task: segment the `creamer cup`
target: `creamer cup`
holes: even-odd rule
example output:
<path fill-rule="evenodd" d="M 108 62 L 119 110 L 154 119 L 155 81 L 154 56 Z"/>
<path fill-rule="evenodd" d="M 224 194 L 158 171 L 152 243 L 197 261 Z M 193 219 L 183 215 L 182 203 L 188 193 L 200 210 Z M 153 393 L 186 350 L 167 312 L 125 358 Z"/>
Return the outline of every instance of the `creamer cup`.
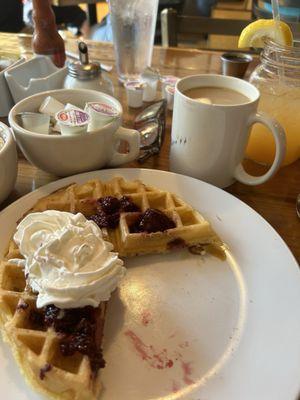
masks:
<path fill-rule="evenodd" d="M 147 78 L 147 80 L 145 80 L 145 84 L 146 84 L 143 95 L 143 101 L 148 102 L 150 102 L 155 101 L 157 93 L 157 91 L 158 79 L 156 78 Z"/>
<path fill-rule="evenodd" d="M 49 134 L 50 120 L 50 116 L 45 114 L 30 112 L 23 112 L 19 114 L 20 120 L 21 118 L 23 128 L 29 131 L 38 133 L 43 134 Z"/>
<path fill-rule="evenodd" d="M 167 76 L 162 76 L 160 80 L 161 80 L 162 86 L 162 97 L 164 98 L 168 97 L 166 95 L 165 88 L 168 86 L 174 86 L 174 88 L 176 84 L 179 79 L 178 77 L 171 75 L 165 75 Z"/>
<path fill-rule="evenodd" d="M 174 101 L 175 87 L 176 86 L 168 86 L 170 85 L 166 86 L 165 90 L 167 102 L 167 109 L 169 110 L 173 110 Z"/>
<path fill-rule="evenodd" d="M 127 99 L 128 106 L 134 108 L 138 108 L 142 106 L 143 102 L 143 96 L 146 85 L 144 81 L 138 80 L 127 80 L 124 85 L 126 89 Z"/>
<path fill-rule="evenodd" d="M 55 115 L 60 111 L 64 109 L 65 105 L 54 98 L 50 96 L 49 96 L 45 98 L 41 104 L 39 110 L 40 113 L 48 115 L 53 118 L 55 119 Z"/>
<path fill-rule="evenodd" d="M 64 110 L 56 114 L 56 120 L 60 126 L 62 135 L 69 135 L 67 136 L 73 135 L 82 134 L 87 132 L 87 128 L 90 121 L 89 114 L 77 108 L 74 108 L 66 111 Z"/>
<path fill-rule="evenodd" d="M 111 122 L 120 115 L 117 109 L 105 103 L 95 102 L 90 102 L 85 105 L 85 110 L 89 115 L 91 120 L 88 129 L 89 132 L 97 130 Z"/>
<path fill-rule="evenodd" d="M 142 73 L 141 78 L 146 83 L 143 95 L 143 101 L 148 102 L 155 101 L 157 93 L 157 88 L 159 77 L 160 76 L 158 71 L 149 67 Z"/>

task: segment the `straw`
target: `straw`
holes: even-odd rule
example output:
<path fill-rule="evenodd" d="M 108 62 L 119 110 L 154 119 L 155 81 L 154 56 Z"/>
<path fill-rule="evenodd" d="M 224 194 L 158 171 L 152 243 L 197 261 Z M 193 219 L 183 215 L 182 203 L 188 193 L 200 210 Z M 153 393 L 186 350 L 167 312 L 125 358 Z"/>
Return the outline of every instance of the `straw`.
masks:
<path fill-rule="evenodd" d="M 279 1 L 277 0 L 271 0 L 273 16 L 273 19 L 276 21 L 280 21 L 279 5 Z"/>
<path fill-rule="evenodd" d="M 276 24 L 276 31 L 275 38 L 277 33 L 280 28 L 279 23 L 280 19 L 279 4 L 279 0 L 271 0 L 272 7 L 273 19 L 275 20 Z"/>
<path fill-rule="evenodd" d="M 276 32 L 275 37 L 276 39 L 276 35 L 280 28 L 279 24 L 280 20 L 279 4 L 279 0 L 271 0 L 273 18 L 276 22 Z M 283 65 L 281 69 L 280 67 L 278 71 L 279 75 L 279 80 L 282 81 L 284 76 L 284 70 Z M 276 61 L 278 65 L 280 61 L 278 54 L 276 54 Z"/>

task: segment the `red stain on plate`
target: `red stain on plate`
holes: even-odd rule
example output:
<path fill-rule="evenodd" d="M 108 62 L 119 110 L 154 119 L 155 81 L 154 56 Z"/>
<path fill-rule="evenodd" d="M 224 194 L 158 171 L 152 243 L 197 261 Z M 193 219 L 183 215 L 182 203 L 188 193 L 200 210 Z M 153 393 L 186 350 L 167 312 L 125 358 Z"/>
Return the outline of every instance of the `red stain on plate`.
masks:
<path fill-rule="evenodd" d="M 180 385 L 174 380 L 173 379 L 172 386 L 172 392 L 175 393 L 179 391 L 180 389 Z"/>
<path fill-rule="evenodd" d="M 141 319 L 142 323 L 144 326 L 148 326 L 148 324 L 152 322 L 152 316 L 150 312 L 151 311 L 146 310 L 141 313 Z"/>
<path fill-rule="evenodd" d="M 192 363 L 188 362 L 181 361 L 181 366 L 183 373 L 183 381 L 188 385 L 196 383 L 191 379 L 192 370 L 191 365 L 191 364 Z"/>
<path fill-rule="evenodd" d="M 129 330 L 125 332 L 125 335 L 129 337 L 131 340 L 137 352 L 143 360 L 147 360 L 151 358 L 148 353 L 148 346 L 146 346 L 140 338 L 132 331 Z"/>
<path fill-rule="evenodd" d="M 150 367 L 157 369 L 161 369 L 170 368 L 173 366 L 173 362 L 170 358 L 166 349 L 161 350 L 163 351 L 158 351 L 151 345 L 146 345 L 132 330 L 127 330 L 125 333 L 126 336 L 129 337 L 135 349 L 141 358 L 147 362 Z"/>
<path fill-rule="evenodd" d="M 178 365 L 182 372 L 182 380 L 186 385 L 190 385 L 195 383 L 191 376 L 192 374 L 192 368 L 191 366 L 192 362 L 188 362 L 183 359 L 183 355 L 178 351 L 174 350 L 171 357 L 169 351 L 165 348 L 160 351 L 156 350 L 152 345 L 145 344 L 139 336 L 131 330 L 124 331 L 124 333 L 129 339 L 138 354 L 142 360 L 146 361 L 149 366 L 156 369 L 161 370 L 168 368 L 172 368 L 174 365 Z M 172 392 L 176 392 L 180 390 L 179 384 L 175 381 L 173 381 L 172 386 Z M 189 343 L 186 341 L 178 345 L 179 347 L 184 348 L 189 346 Z"/>

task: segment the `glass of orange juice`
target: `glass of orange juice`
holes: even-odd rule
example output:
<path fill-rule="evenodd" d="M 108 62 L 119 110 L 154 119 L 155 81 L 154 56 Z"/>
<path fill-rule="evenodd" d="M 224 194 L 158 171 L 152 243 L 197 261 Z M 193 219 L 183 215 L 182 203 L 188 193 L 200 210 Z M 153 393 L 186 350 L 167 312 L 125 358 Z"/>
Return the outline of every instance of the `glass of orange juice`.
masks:
<path fill-rule="evenodd" d="M 281 45 L 267 39 L 261 57 L 261 62 L 251 75 L 250 80 L 260 91 L 261 95 L 260 101 L 258 109 L 271 115 L 285 128 L 287 144 L 286 154 L 283 165 L 289 165 L 300 157 L 300 47 L 293 47 Z M 252 129 L 246 152 L 246 156 L 255 161 L 268 165 L 272 164 L 275 154 L 275 145 L 271 133 L 262 125 L 256 124 Z"/>

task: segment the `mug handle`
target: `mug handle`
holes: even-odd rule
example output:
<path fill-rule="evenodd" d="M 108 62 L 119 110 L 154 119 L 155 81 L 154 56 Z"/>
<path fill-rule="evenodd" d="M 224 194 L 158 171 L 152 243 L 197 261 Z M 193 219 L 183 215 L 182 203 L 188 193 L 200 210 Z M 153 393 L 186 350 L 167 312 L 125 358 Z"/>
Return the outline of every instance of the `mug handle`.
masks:
<path fill-rule="evenodd" d="M 267 172 L 263 175 L 258 177 L 248 174 L 245 170 L 241 163 L 236 167 L 234 174 L 235 179 L 242 183 L 250 185 L 257 185 L 261 184 L 265 182 L 269 179 L 276 173 L 280 166 L 282 162 L 285 155 L 286 145 L 286 139 L 285 132 L 281 125 L 273 118 L 259 111 L 258 113 L 251 115 L 247 123 L 248 129 L 250 129 L 253 124 L 258 122 L 266 126 L 271 132 L 274 138 L 276 147 L 275 159 L 274 159 L 273 163 Z"/>
<path fill-rule="evenodd" d="M 137 130 L 129 129 L 123 127 L 119 127 L 117 131 L 114 133 L 113 146 L 114 151 L 111 159 L 107 165 L 113 167 L 129 162 L 134 161 L 138 157 L 140 149 L 140 134 Z M 129 153 L 121 153 L 116 150 L 117 142 L 123 140 L 129 143 Z"/>

